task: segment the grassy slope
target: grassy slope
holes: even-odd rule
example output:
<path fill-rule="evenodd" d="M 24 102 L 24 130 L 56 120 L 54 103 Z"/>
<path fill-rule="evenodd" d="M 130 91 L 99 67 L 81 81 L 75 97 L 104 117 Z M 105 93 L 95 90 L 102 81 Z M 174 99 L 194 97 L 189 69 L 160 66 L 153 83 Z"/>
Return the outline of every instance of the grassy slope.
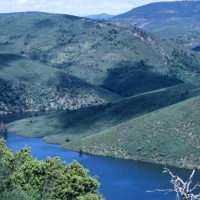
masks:
<path fill-rule="evenodd" d="M 199 55 L 186 50 L 172 42 L 168 41 L 164 41 L 133 26 L 101 21 L 97 21 L 65 15 L 43 14 L 38 15 L 33 13 L 32 15 L 21 15 L 19 14 L 0 18 L 0 26 L 4 27 L 0 32 L 1 36 L 0 41 L 0 52 L 7 52 L 20 53 L 24 56 L 64 70 L 68 73 L 88 82 L 99 86 L 124 96 L 129 96 L 161 88 L 179 84 L 181 80 L 187 82 L 197 81 L 198 77 L 196 74 L 200 59 Z M 137 87 L 138 81 L 143 83 L 142 87 Z M 140 77 L 144 77 L 142 81 Z"/>
<path fill-rule="evenodd" d="M 69 75 L 62 71 L 31 60 L 27 59 L 22 56 L 13 54 L 0 54 L 0 113 L 12 112 L 25 111 L 48 110 L 55 109 L 74 109 L 83 106 L 105 102 L 115 100 L 120 98 L 118 96 L 102 89 L 92 85 L 70 75 Z"/>
<path fill-rule="evenodd" d="M 181 85 L 168 88 L 131 97 L 111 103 L 102 105 L 85 108 L 68 112 L 61 112 L 56 114 L 17 121 L 9 124 L 9 131 L 17 134 L 26 136 L 31 137 L 44 137 L 46 142 L 63 144 L 68 138 L 71 141 L 83 138 L 89 135 L 92 135 L 110 128 L 117 125 L 146 114 L 153 111 L 160 109 L 200 94 L 200 85 L 191 85 L 181 84 Z"/>
<path fill-rule="evenodd" d="M 147 114 L 114 127 L 90 136 L 83 139 L 70 142 L 63 145 L 64 148 L 75 150 L 82 148 L 84 152 L 100 155 L 118 157 L 145 161 L 149 162 L 158 163 L 180 167 L 192 168 L 196 167 L 199 168 L 200 164 L 200 150 L 199 152 L 200 144 L 200 136 L 199 132 L 200 126 L 200 96 L 196 97 L 154 112 Z"/>
<path fill-rule="evenodd" d="M 10 99 L 11 93 L 16 90 L 16 85 L 22 89 L 21 95 L 12 100 L 21 99 L 26 92 L 30 96 L 29 105 L 40 96 L 46 96 L 46 99 L 39 98 L 42 103 L 50 99 L 64 107 L 63 103 L 69 105 L 67 91 L 73 86 L 69 93 L 74 99 L 70 105 L 74 108 L 81 103 L 85 102 L 85 98 L 93 103 L 95 95 L 87 90 L 85 84 L 95 89 L 95 94 L 102 94 L 100 90 L 96 93 L 97 88 L 66 74 L 66 73 L 124 96 L 129 96 L 185 82 L 197 82 L 198 80 L 200 58 L 198 54 L 193 53 L 169 41 L 160 39 L 155 36 L 133 26 L 116 23 L 104 22 L 63 15 L 41 14 L 34 14 L 25 17 L 20 15 L 6 16 L 0 19 L 0 25 L 6 28 L 0 30 L 1 37 L 0 42 L 0 52 L 8 52 L 20 54 L 24 57 L 30 58 L 38 62 L 31 75 L 30 65 L 21 63 L 27 61 L 34 62 L 21 57 L 11 62 L 15 64 L 14 71 L 10 70 L 10 57 L 6 62 L 3 57 L 0 74 L 8 75 L 7 80 L 12 80 L 17 77 L 16 81 L 8 84 L 10 92 L 3 96 L 3 100 Z M 72 140 L 62 146 L 75 150 L 83 147 L 84 151 L 90 153 L 142 160 L 160 163 L 167 163 L 172 165 L 190 167 L 197 161 L 191 155 L 198 156 L 197 147 L 192 146 L 193 133 L 183 134 L 189 142 L 182 144 L 183 136 L 179 137 L 171 131 L 170 127 L 174 127 L 173 131 L 181 130 L 178 123 L 185 120 L 187 127 L 187 120 L 193 120 L 190 112 L 195 112 L 185 99 L 199 95 L 199 86 L 187 85 L 183 84 L 170 88 L 143 94 L 115 102 L 77 110 L 63 112 L 52 115 L 18 121 L 9 125 L 9 130 L 15 133 L 38 137 L 45 136 L 47 142 L 64 143 L 66 139 Z M 191 117 L 183 118 L 178 108 L 183 105 L 187 107 L 184 111 Z M 118 97 L 105 91 L 105 98 L 114 99 Z M 181 103 L 153 113 L 151 112 L 181 101 Z M 34 87 L 33 83 L 40 84 L 44 87 Z M 54 90 L 43 94 L 46 88 Z M 31 109 L 41 104 L 37 101 Z M 196 121 L 191 131 L 198 127 Z M 2 86 L 6 85 L 2 77 Z M 22 76 L 25 65 L 26 73 Z M 16 75 L 9 79 L 9 74 Z M 16 66 L 21 67 L 19 73 Z M 56 93 L 57 97 L 49 96 Z M 24 82 L 18 84 L 19 79 Z M 92 95 L 86 98 L 87 93 Z M 60 69 L 51 68 L 50 65 Z M 36 66 L 41 66 L 40 71 Z M 166 113 L 169 109 L 170 116 Z M 54 69 L 53 74 L 49 72 Z M 39 64 L 39 61 L 46 64 Z M 182 158 L 181 162 L 178 153 Z M 166 118 L 167 123 L 163 122 Z"/>

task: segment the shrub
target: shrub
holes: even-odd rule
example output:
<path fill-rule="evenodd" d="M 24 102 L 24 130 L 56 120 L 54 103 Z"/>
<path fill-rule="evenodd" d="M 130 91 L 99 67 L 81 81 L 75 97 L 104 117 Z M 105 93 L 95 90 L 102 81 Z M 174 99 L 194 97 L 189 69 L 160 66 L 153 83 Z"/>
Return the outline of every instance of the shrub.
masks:
<path fill-rule="evenodd" d="M 45 200 L 50 199 L 58 199 L 62 200 L 69 199 L 73 199 L 88 200 L 86 199 L 101 200 L 102 198 L 98 191 L 99 184 L 96 178 L 90 177 L 87 170 L 82 167 L 79 163 L 75 161 L 70 164 L 66 166 L 64 162 L 61 161 L 59 157 L 52 158 L 48 157 L 44 160 L 40 161 L 31 157 L 29 148 L 24 148 L 17 152 L 13 152 L 8 149 L 5 145 L 3 140 L 0 140 L 0 173 L 3 177 L 0 181 L 0 199 L 12 199 L 12 195 L 16 193 L 18 194 L 15 199 L 32 199 L 37 200 L 41 199 Z"/>

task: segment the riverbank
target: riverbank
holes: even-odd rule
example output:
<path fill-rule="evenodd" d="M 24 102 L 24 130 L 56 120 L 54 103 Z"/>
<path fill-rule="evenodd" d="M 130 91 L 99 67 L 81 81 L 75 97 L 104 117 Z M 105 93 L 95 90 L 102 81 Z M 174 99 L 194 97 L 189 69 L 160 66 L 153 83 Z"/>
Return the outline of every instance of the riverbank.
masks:
<path fill-rule="evenodd" d="M 174 166 L 181 168 L 195 169 L 194 168 L 200 169 L 200 135 L 199 131 L 200 125 L 200 97 L 197 97 L 153 112 L 131 120 L 100 132 L 78 140 L 67 142 L 62 145 L 64 148 L 77 151 L 81 148 L 83 152 L 104 156 L 109 156 L 137 160 L 165 165 Z"/>
<path fill-rule="evenodd" d="M 98 180 L 101 184 L 100 191 L 106 199 L 111 200 L 121 200 L 125 199 L 144 200 L 146 199 L 151 200 L 159 200 L 157 199 L 168 200 L 175 199 L 175 193 L 171 193 L 165 196 L 162 192 L 154 193 L 146 193 L 146 190 L 153 190 L 156 188 L 171 188 L 170 177 L 166 174 L 162 174 L 163 166 L 149 163 L 141 162 L 137 162 L 132 160 L 118 159 L 106 157 L 96 156 L 84 154 L 81 156 L 77 152 L 70 151 L 63 149 L 58 145 L 54 145 L 45 143 L 41 138 L 29 138 L 13 135 L 15 134 L 9 134 L 6 143 L 8 147 L 14 151 L 17 151 L 21 148 L 25 146 L 31 147 L 31 152 L 32 156 L 37 158 L 40 160 L 44 160 L 48 156 L 53 157 L 58 156 L 69 165 L 73 160 L 77 160 L 83 167 L 89 169 L 91 177 L 96 175 L 99 177 Z M 170 167 L 171 171 L 182 178 L 187 180 L 191 172 L 190 170 L 181 169 Z M 194 182 L 198 181 L 197 179 L 200 175 L 198 170 L 197 170 L 194 177 Z"/>
<path fill-rule="evenodd" d="M 158 98 L 159 94 L 152 93 L 125 99 L 125 100 L 109 104 L 76 110 L 71 112 L 62 112 L 51 115 L 26 119 L 14 122 L 8 125 L 8 130 L 16 134 L 31 137 L 43 137 L 45 142 L 50 143 L 61 144 L 63 148 L 69 149 L 75 151 L 82 149 L 83 152 L 91 154 L 137 160 L 153 163 L 191 169 L 200 167 L 200 135 L 199 131 L 200 125 L 200 96 L 194 97 L 164 108 L 152 111 L 158 106 L 160 101 Z M 157 94 L 158 105 L 153 100 Z M 166 98 L 166 103 L 170 100 Z M 195 94 L 196 89 L 192 90 Z M 163 98 L 163 93 L 160 97 Z M 190 91 L 190 95 L 193 93 Z"/>

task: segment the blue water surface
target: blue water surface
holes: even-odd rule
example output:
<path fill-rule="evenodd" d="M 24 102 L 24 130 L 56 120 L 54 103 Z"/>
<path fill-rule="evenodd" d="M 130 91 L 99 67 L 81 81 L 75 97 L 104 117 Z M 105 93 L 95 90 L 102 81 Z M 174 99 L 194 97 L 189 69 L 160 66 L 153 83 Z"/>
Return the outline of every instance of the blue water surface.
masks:
<path fill-rule="evenodd" d="M 95 176 L 95 175 L 100 176 L 98 180 L 101 184 L 100 191 L 107 200 L 175 200 L 176 198 L 175 193 L 170 193 L 165 195 L 163 192 L 146 193 L 147 190 L 153 190 L 156 188 L 163 189 L 172 188 L 172 185 L 170 183 L 170 175 L 162 173 L 163 167 L 164 166 L 147 163 L 139 162 L 128 160 L 97 156 L 83 154 L 81 157 L 79 153 L 70 151 L 63 149 L 58 145 L 54 145 L 45 143 L 41 138 L 29 138 L 17 136 L 9 133 L 6 143 L 7 146 L 14 151 L 17 151 L 21 148 L 27 146 L 31 148 L 31 152 L 33 157 L 37 157 L 39 160 L 44 159 L 48 156 L 53 157 L 58 156 L 67 163 L 70 163 L 74 160 L 76 160 L 82 164 L 84 168 L 89 169 L 90 175 Z M 187 170 L 174 168 L 170 167 L 173 173 L 178 175 L 187 180 L 192 170 Z M 194 183 L 200 177 L 200 173 L 196 172 Z"/>

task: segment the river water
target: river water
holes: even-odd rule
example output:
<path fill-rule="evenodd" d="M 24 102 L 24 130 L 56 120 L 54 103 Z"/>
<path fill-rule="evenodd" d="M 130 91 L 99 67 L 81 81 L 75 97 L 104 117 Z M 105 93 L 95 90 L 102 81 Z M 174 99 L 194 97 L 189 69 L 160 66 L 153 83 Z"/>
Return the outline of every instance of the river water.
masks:
<path fill-rule="evenodd" d="M 7 142 L 6 143 L 8 147 L 14 151 L 16 151 L 23 147 L 28 146 L 31 148 L 31 152 L 33 157 L 37 157 L 39 159 L 44 159 L 48 156 L 52 157 L 56 156 L 60 156 L 62 160 L 66 161 L 66 163 L 70 163 L 74 160 L 76 160 L 82 164 L 86 168 L 90 170 L 90 175 L 94 176 L 95 175 L 99 176 L 99 181 L 101 184 L 100 191 L 107 200 L 171 200 L 175 199 L 175 193 L 165 194 L 163 192 L 147 193 L 146 190 L 153 190 L 156 188 L 163 189 L 172 188 L 172 185 L 170 183 L 170 175 L 162 173 L 163 166 L 153 164 L 120 159 L 88 155 L 84 154 L 81 157 L 78 153 L 62 149 L 59 145 L 55 145 L 44 143 L 41 138 L 27 138 L 14 135 L 9 133 Z M 173 173 L 178 175 L 187 180 L 192 170 L 187 170 L 170 167 Z M 194 181 L 197 181 L 198 177 L 200 178 L 200 173 L 197 171 Z"/>
<path fill-rule="evenodd" d="M 154 164 L 121 159 L 117 159 L 113 158 L 89 155 L 85 154 L 79 157 L 79 153 L 70 151 L 63 149 L 58 145 L 54 145 L 45 143 L 41 138 L 28 138 L 19 136 L 9 133 L 6 143 L 7 146 L 14 151 L 16 151 L 23 147 L 27 146 L 31 148 L 31 152 L 33 157 L 37 157 L 39 160 L 44 159 L 48 156 L 53 157 L 58 156 L 67 163 L 70 163 L 74 160 L 76 160 L 82 164 L 84 168 L 89 169 L 91 176 L 99 176 L 98 180 L 101 184 L 100 191 L 107 200 L 176 200 L 176 193 L 171 193 L 167 194 L 160 192 L 147 193 L 146 190 L 163 189 L 172 189 L 172 185 L 170 183 L 170 176 L 167 174 L 163 174 L 162 171 L 164 166 Z M 169 167 L 172 172 L 177 175 L 181 177 L 184 181 L 188 180 L 191 170 L 180 169 L 173 167 Z M 9 122 L 14 121 L 20 118 L 27 118 L 26 113 L 24 116 L 20 115 L 16 117 L 16 115 L 1 116 L 1 120 L 8 123 Z M 200 172 L 196 171 L 193 182 L 196 183 L 200 178 Z"/>

